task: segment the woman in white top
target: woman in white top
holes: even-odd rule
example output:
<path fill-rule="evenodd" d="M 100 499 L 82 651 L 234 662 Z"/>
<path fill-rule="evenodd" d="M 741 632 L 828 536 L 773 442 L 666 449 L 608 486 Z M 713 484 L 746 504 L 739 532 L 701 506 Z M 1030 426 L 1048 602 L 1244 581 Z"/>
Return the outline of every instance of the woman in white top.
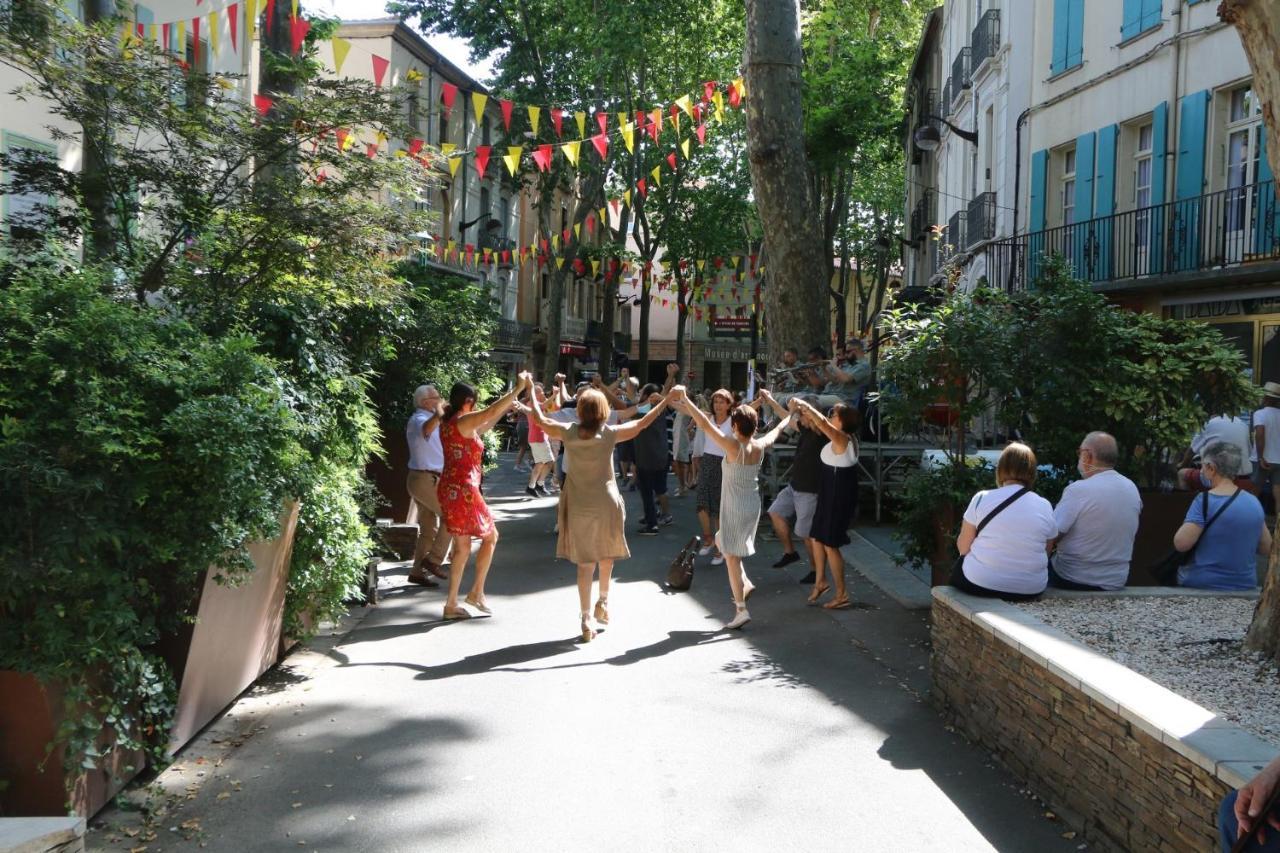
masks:
<path fill-rule="evenodd" d="M 851 606 L 847 593 L 844 574 L 844 563 L 840 548 L 850 543 L 848 530 L 856 510 L 858 493 L 857 465 L 859 449 L 856 433 L 861 423 L 860 413 L 849 405 L 837 404 L 826 417 L 805 401 L 792 397 L 789 408 L 830 440 L 822 449 L 819 487 L 815 512 L 810 528 L 810 538 L 815 544 L 813 551 L 815 580 L 809 599 L 809 605 L 816 605 L 829 587 L 825 579 L 826 569 L 830 568 L 835 586 L 835 598 L 822 605 L 825 609 L 846 609 Z"/>
<path fill-rule="evenodd" d="M 1036 457 L 1027 445 L 1015 442 L 1006 447 L 999 458 L 996 471 L 997 489 L 976 493 L 965 512 L 957 544 L 962 560 L 957 563 L 950 584 L 966 593 L 1015 601 L 1037 598 L 1048 585 L 1048 551 L 1058 532 L 1050 502 L 1030 491 L 1037 473 Z"/>
<path fill-rule="evenodd" d="M 722 474 L 721 526 L 716 535 L 716 543 L 725 562 L 730 586 L 736 609 L 735 617 L 724 627 L 737 630 L 751 619 L 746 607 L 746 600 L 754 588 L 745 574 L 743 559 L 755 553 L 754 540 L 761 510 L 759 491 L 759 469 L 765 453 L 789 423 L 789 415 L 764 436 L 757 433 L 758 416 L 750 406 L 737 406 L 729 416 L 729 430 L 727 435 L 715 427 L 707 415 L 690 403 L 682 387 L 676 386 L 671 397 L 679 408 L 689 413 L 708 436 L 708 453 L 713 444 L 720 450 L 723 461 Z"/>
<path fill-rule="evenodd" d="M 704 556 L 714 549 L 714 531 L 718 529 L 722 483 L 722 466 L 726 451 L 709 433 L 712 424 L 705 417 L 699 418 L 694 414 L 695 422 L 705 437 L 703 451 L 698 479 L 697 512 L 702 529 L 702 545 L 698 553 Z M 712 393 L 712 415 L 710 419 L 722 437 L 731 435 L 730 412 L 733 406 L 733 396 L 728 390 L 721 388 Z M 723 555 L 717 551 L 711 563 L 718 565 L 724 562 Z M 691 408 L 685 407 L 685 411 L 692 414 Z"/>

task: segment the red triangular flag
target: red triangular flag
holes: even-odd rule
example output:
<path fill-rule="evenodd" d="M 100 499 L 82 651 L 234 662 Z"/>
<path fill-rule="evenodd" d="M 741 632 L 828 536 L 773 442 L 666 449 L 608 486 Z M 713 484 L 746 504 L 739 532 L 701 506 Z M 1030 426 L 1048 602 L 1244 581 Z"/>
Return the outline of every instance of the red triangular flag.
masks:
<path fill-rule="evenodd" d="M 200 64 L 200 33 L 201 17 L 194 17 L 192 21 L 193 47 L 193 65 L 198 68 Z"/>
<path fill-rule="evenodd" d="M 475 149 L 475 166 L 480 179 L 484 178 L 491 151 L 490 146 L 477 146 Z"/>
<path fill-rule="evenodd" d="M 550 245 L 548 239 L 544 237 L 540 241 L 541 250 L 543 254 L 548 254 L 550 250 Z"/>
<path fill-rule="evenodd" d="M 237 41 L 238 15 L 238 3 L 231 3 L 226 7 L 228 17 L 229 33 L 232 45 L 233 51 L 238 50 Z"/>
<path fill-rule="evenodd" d="M 647 184 L 646 179 L 642 178 L 637 181 L 636 187 L 639 193 L 642 197 L 647 197 Z"/>
<path fill-rule="evenodd" d="M 700 144 L 705 144 L 706 132 L 706 126 L 705 123 L 697 125 L 695 132 L 698 138 Z"/>
<path fill-rule="evenodd" d="M 596 119 L 600 128 L 600 133 L 603 134 L 607 133 L 608 113 L 602 110 L 595 114 Z"/>
<path fill-rule="evenodd" d="M 162 41 L 166 50 L 170 49 L 171 37 L 171 24 L 169 23 L 162 24 Z"/>
<path fill-rule="evenodd" d="M 410 141 L 408 149 L 408 155 L 412 157 L 418 155 L 421 151 L 424 145 L 424 140 L 420 138 L 415 138 Z"/>
<path fill-rule="evenodd" d="M 276 0 L 267 0 L 266 7 L 266 25 L 268 34 L 270 34 L 273 27 L 274 11 Z"/>
<path fill-rule="evenodd" d="M 291 30 L 292 52 L 295 56 L 299 51 L 311 26 L 309 22 L 303 18 L 295 17 L 291 19 Z"/>
<path fill-rule="evenodd" d="M 712 101 L 714 93 L 716 89 L 716 81 L 704 81 L 703 102 L 708 104 Z"/>
<path fill-rule="evenodd" d="M 591 140 L 602 161 L 607 160 L 608 150 L 609 145 L 607 136 L 603 132 L 592 137 Z M 603 112 L 598 115 L 605 115 Z"/>
<path fill-rule="evenodd" d="M 254 94 L 254 105 L 260 115 L 264 116 L 270 111 L 274 104 L 274 100 L 269 96 L 261 94 Z"/>
<path fill-rule="evenodd" d="M 367 145 L 366 154 L 369 159 L 374 159 L 377 153 L 378 147 L 377 143 L 368 143 Z"/>
<path fill-rule="evenodd" d="M 694 104 L 692 108 L 694 122 L 702 122 L 702 107 L 698 104 Z"/>
<path fill-rule="evenodd" d="M 677 166 L 677 157 L 674 151 L 667 155 L 667 162 L 672 170 L 675 170 Z"/>
<path fill-rule="evenodd" d="M 389 60 L 376 55 L 371 56 L 375 82 L 376 86 L 381 87 L 389 66 Z"/>
<path fill-rule="evenodd" d="M 335 130 L 335 137 L 338 149 L 340 153 L 344 151 L 345 143 L 350 133 L 345 129 L 339 128 Z"/>
<path fill-rule="evenodd" d="M 594 233 L 597 215 L 593 210 L 586 219 L 587 230 L 589 234 Z"/>
<path fill-rule="evenodd" d="M 327 179 L 327 173 L 322 170 L 315 176 L 315 182 L 318 184 L 324 183 Z"/>
<path fill-rule="evenodd" d="M 563 109 L 552 107 L 550 112 L 553 125 L 557 138 L 562 138 L 562 125 L 564 113 Z"/>
<path fill-rule="evenodd" d="M 738 87 L 735 85 L 731 84 L 729 88 L 729 101 L 731 107 L 736 108 L 740 105 L 741 97 Z"/>
<path fill-rule="evenodd" d="M 552 161 L 553 151 L 553 145 L 549 144 L 545 144 L 537 147 L 532 153 L 532 158 L 540 172 L 548 172 Z"/>
<path fill-rule="evenodd" d="M 562 241 L 566 244 L 568 244 L 570 237 L 571 229 L 565 228 L 561 234 Z"/>
<path fill-rule="evenodd" d="M 447 120 L 454 105 L 458 91 L 458 87 L 454 84 L 442 82 L 442 100 L 444 107 L 444 114 Z"/>
<path fill-rule="evenodd" d="M 509 131 L 512 119 L 513 105 L 513 101 L 504 99 L 500 101 L 500 105 L 504 128 L 504 130 Z"/>

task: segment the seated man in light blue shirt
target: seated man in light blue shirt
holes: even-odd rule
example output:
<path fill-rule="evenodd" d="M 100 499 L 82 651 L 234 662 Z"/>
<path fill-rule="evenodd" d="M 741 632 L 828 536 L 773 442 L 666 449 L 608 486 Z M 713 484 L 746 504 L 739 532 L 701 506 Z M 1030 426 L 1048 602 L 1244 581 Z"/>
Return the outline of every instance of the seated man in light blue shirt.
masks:
<path fill-rule="evenodd" d="M 1127 581 L 1142 502 L 1136 484 L 1113 469 L 1119 460 L 1116 440 L 1105 432 L 1093 432 L 1086 436 L 1078 449 L 1077 467 L 1082 479 L 1068 485 L 1054 512 L 1059 533 L 1050 569 L 1049 584 L 1059 588 L 1096 591 L 1122 589 Z"/>

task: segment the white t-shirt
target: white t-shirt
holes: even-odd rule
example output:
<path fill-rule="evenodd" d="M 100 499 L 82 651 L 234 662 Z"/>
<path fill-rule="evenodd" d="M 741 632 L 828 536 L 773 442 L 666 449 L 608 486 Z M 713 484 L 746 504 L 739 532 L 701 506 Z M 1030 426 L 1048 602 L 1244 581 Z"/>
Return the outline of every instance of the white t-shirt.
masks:
<path fill-rule="evenodd" d="M 986 526 L 974 541 L 963 565 L 965 576 L 975 584 L 997 591 L 1020 594 L 1038 594 L 1046 588 L 1048 579 L 1046 543 L 1058 534 L 1051 504 L 1041 496 L 1028 492 L 1007 507 Z M 1023 487 L 1015 482 L 992 490 L 976 492 L 962 518 L 976 527 L 986 515 Z"/>
<path fill-rule="evenodd" d="M 724 450 L 713 440 L 707 437 L 703 451 L 703 455 L 723 457 L 726 455 Z M 722 435 L 728 436 L 732 435 L 731 420 L 731 416 L 722 422 L 716 425 Z"/>
<path fill-rule="evenodd" d="M 1256 452 L 1253 448 L 1248 424 L 1243 418 L 1235 417 L 1216 416 L 1208 421 L 1201 430 L 1191 441 L 1191 449 L 1194 454 L 1201 454 L 1205 448 L 1211 444 L 1220 441 L 1237 447 L 1241 450 L 1242 465 L 1238 476 L 1249 476 L 1252 472 L 1252 460 L 1256 460 Z"/>
<path fill-rule="evenodd" d="M 829 466 L 837 468 L 845 468 L 855 466 L 858 460 L 857 443 L 852 439 L 847 442 L 844 453 L 837 454 L 830 442 L 823 446 L 820 452 L 821 462 Z"/>
<path fill-rule="evenodd" d="M 1053 561 L 1055 571 L 1064 578 L 1078 583 L 1110 589 L 1122 589 L 1127 581 L 1135 536 L 1138 526 L 1142 503 L 1137 487 L 1131 480 L 1115 471 L 1107 470 L 1068 485 L 1053 513 L 1060 537 Z"/>
<path fill-rule="evenodd" d="M 423 427 L 435 416 L 434 412 L 419 408 L 409 419 L 406 428 L 406 436 L 410 457 L 408 465 L 411 470 L 442 472 L 444 465 L 444 456 L 439 429 L 434 429 L 430 437 L 424 438 Z"/>
<path fill-rule="evenodd" d="M 563 424 L 569 425 L 577 423 L 577 414 L 574 408 L 569 407 L 559 409 L 553 412 L 547 413 L 546 417 L 550 420 Z M 568 455 L 564 454 L 561 458 L 561 470 L 566 473 L 569 469 L 568 462 Z"/>
<path fill-rule="evenodd" d="M 1280 464 L 1280 408 L 1265 406 L 1253 414 L 1253 427 L 1263 426 L 1265 431 L 1265 446 L 1257 448 L 1250 458 L 1256 460 L 1261 458 L 1271 464 Z"/>

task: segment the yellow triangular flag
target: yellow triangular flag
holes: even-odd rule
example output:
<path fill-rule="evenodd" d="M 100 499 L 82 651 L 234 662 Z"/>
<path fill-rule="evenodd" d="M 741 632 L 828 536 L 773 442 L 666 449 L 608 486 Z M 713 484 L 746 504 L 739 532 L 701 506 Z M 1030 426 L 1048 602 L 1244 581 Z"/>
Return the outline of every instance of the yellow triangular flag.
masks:
<path fill-rule="evenodd" d="M 459 167 L 461 165 L 463 158 L 461 157 L 451 157 L 448 161 L 449 168 L 451 177 L 455 177 Z"/>
<path fill-rule="evenodd" d="M 675 101 L 675 105 L 677 106 L 691 118 L 692 118 L 692 105 L 690 95 L 683 95 Z"/>
<path fill-rule="evenodd" d="M 696 263 L 697 269 L 701 272 L 705 267 L 705 263 L 706 263 L 705 259 L 699 259 Z"/>
<path fill-rule="evenodd" d="M 179 57 L 184 59 L 186 50 L 186 19 L 182 19 L 177 22 L 176 47 Z"/>
<path fill-rule="evenodd" d="M 686 161 L 689 157 L 689 139 L 685 138 L 681 143 L 681 149 Z"/>
<path fill-rule="evenodd" d="M 420 83 L 424 78 L 422 72 L 415 68 L 410 68 L 406 73 L 406 80 L 411 83 Z"/>
<path fill-rule="evenodd" d="M 651 124 L 655 124 L 659 126 L 660 131 L 663 119 L 663 111 L 659 108 L 655 108 L 652 112 L 650 117 L 651 119 Z"/>
<path fill-rule="evenodd" d="M 621 129 L 627 122 L 628 120 L 628 113 L 624 112 L 617 113 L 618 125 Z"/>
<path fill-rule="evenodd" d="M 622 125 L 622 134 L 627 149 L 629 153 L 634 153 L 634 123 L 626 123 Z"/>
<path fill-rule="evenodd" d="M 388 139 L 387 134 L 379 130 L 376 134 L 376 143 L 380 146 L 386 143 Z M 441 147 L 443 151 L 444 145 L 442 144 Z M 452 146 L 449 147 L 452 149 Z"/>
<path fill-rule="evenodd" d="M 528 113 L 531 129 L 536 138 L 538 131 L 541 108 L 536 106 L 528 106 Z"/>
<path fill-rule="evenodd" d="M 478 124 L 482 122 L 485 108 L 488 98 L 487 94 L 479 92 L 472 92 L 472 99 L 474 116 Z"/>
<path fill-rule="evenodd" d="M 565 156 L 571 164 L 577 166 L 580 145 L 580 141 L 574 141 L 562 144 L 561 148 Z"/>
<path fill-rule="evenodd" d="M 342 147 L 344 151 L 352 148 L 357 141 L 355 133 L 349 133 L 345 139 Z"/>
<path fill-rule="evenodd" d="M 599 272 L 600 266 L 600 261 L 594 258 L 591 262 L 593 277 L 597 276 Z"/>
<path fill-rule="evenodd" d="M 519 164 L 523 149 L 523 146 L 512 146 L 508 148 L 508 153 L 503 159 L 509 171 L 510 175 L 514 176 L 517 172 L 519 168 Z"/>
<path fill-rule="evenodd" d="M 747 91 L 744 78 L 740 76 L 735 79 L 732 84 L 738 91 L 740 97 L 745 98 L 747 95 Z"/>
<path fill-rule="evenodd" d="M 736 269 L 740 261 L 740 256 L 736 255 L 731 257 L 731 262 L 732 268 Z"/>
<path fill-rule="evenodd" d="M 581 223 L 575 223 L 573 228 L 575 239 L 580 240 Z"/>
<path fill-rule="evenodd" d="M 599 217 L 599 221 L 602 226 L 608 226 L 607 207 L 602 206 L 598 211 Z"/>
<path fill-rule="evenodd" d="M 335 67 L 335 74 L 341 74 L 343 65 L 351 48 L 351 41 L 340 37 L 334 36 L 331 41 Z"/>
<path fill-rule="evenodd" d="M 712 99 L 715 106 L 715 116 L 718 122 L 724 122 L 724 97 L 723 93 L 718 88 L 713 94 Z"/>
<path fill-rule="evenodd" d="M 553 252 L 559 252 L 559 244 L 560 236 L 561 235 L 557 234 L 552 235 L 551 243 Z"/>
<path fill-rule="evenodd" d="M 159 36 L 159 26 L 153 23 L 148 25 L 148 37 L 151 42 L 162 48 L 164 46 L 160 43 Z"/>
<path fill-rule="evenodd" d="M 672 112 L 670 115 L 670 120 L 673 126 L 678 133 L 680 129 L 680 112 Z"/>
<path fill-rule="evenodd" d="M 245 30 L 247 40 L 251 42 L 256 37 L 257 15 L 257 0 L 245 0 L 244 4 L 246 19 L 246 25 Z"/>
<path fill-rule="evenodd" d="M 454 143 L 441 143 L 439 147 L 442 154 L 448 157 L 458 146 Z"/>
<path fill-rule="evenodd" d="M 207 14 L 209 29 L 210 60 L 217 56 L 219 49 L 219 39 L 218 12 L 211 12 Z"/>
<path fill-rule="evenodd" d="M 651 172 L 652 177 L 655 185 L 660 186 L 661 184 L 660 178 L 661 172 L 661 167 L 654 167 Z"/>
<path fill-rule="evenodd" d="M 623 196 L 624 204 L 630 207 L 631 201 L 631 193 L 630 189 L 624 191 Z"/>
<path fill-rule="evenodd" d="M 293 19 L 298 17 L 299 4 L 299 0 L 292 0 L 291 9 Z"/>
<path fill-rule="evenodd" d="M 580 138 L 585 138 L 585 127 L 587 114 L 583 111 L 575 112 L 575 119 L 579 132 Z"/>
<path fill-rule="evenodd" d="M 557 259 L 558 266 L 562 269 L 566 261 L 565 257 L 562 256 Z"/>
<path fill-rule="evenodd" d="M 446 257 L 452 254 L 456 247 L 456 241 L 452 238 L 447 241 L 446 247 Z"/>

